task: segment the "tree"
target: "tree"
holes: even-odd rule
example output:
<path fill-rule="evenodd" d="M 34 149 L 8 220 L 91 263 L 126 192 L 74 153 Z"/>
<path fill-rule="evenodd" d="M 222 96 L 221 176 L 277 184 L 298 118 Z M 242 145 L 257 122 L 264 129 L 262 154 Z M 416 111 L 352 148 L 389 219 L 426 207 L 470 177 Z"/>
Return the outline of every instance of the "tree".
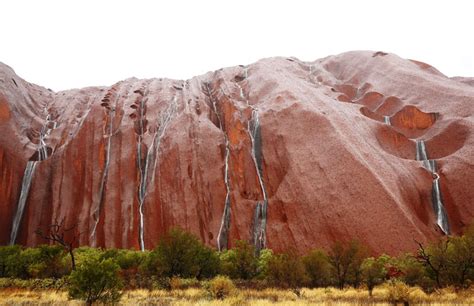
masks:
<path fill-rule="evenodd" d="M 367 258 L 363 261 L 362 266 L 362 271 L 363 279 L 367 287 L 369 292 L 369 296 L 372 296 L 372 293 L 375 286 L 381 284 L 385 280 L 386 272 L 384 265 L 383 259 L 379 258 L 376 259 L 372 257 L 371 258 Z"/>
<path fill-rule="evenodd" d="M 78 299 L 85 300 L 88 306 L 95 302 L 110 303 L 118 302 L 121 296 L 122 282 L 118 274 L 120 269 L 120 268 L 111 258 L 102 260 L 97 256 L 91 256 L 70 273 L 68 287 L 69 297 L 73 299 Z"/>
<path fill-rule="evenodd" d="M 79 234 L 76 232 L 77 224 L 68 227 L 64 225 L 64 219 L 60 220 L 51 225 L 46 233 L 39 229 L 36 230 L 35 233 L 44 239 L 50 241 L 63 247 L 66 252 L 70 255 L 71 259 L 72 270 L 75 270 L 76 262 L 75 264 L 74 250 L 77 246 L 80 233 Z"/>
<path fill-rule="evenodd" d="M 310 284 L 313 287 L 322 287 L 330 285 L 330 270 L 331 268 L 328 257 L 322 250 L 313 250 L 307 255 L 303 257 L 303 263 L 305 267 L 306 272 L 309 278 Z"/>
<path fill-rule="evenodd" d="M 445 279 L 447 276 L 448 267 L 449 263 L 449 255 L 450 239 L 446 238 L 432 244 L 425 248 L 422 243 L 418 242 L 417 243 L 419 246 L 417 258 L 425 267 L 427 269 L 428 273 L 435 281 L 438 288 L 441 288 L 444 284 Z"/>
<path fill-rule="evenodd" d="M 293 290 L 297 296 L 300 296 L 299 288 L 306 284 L 308 280 L 305 269 L 300 257 L 293 253 L 283 253 L 275 255 L 269 260 L 267 270 L 267 279 L 270 284 L 281 287 L 285 288 L 289 288 Z"/>
<path fill-rule="evenodd" d="M 460 288 L 465 288 L 470 277 L 472 281 L 472 274 L 474 271 L 474 226 L 470 226 L 463 236 L 450 238 L 450 245 L 448 248 L 448 275 L 450 282 Z"/>
<path fill-rule="evenodd" d="M 339 288 L 342 289 L 350 281 L 354 287 L 359 285 L 361 278 L 361 265 L 363 260 L 366 256 L 367 251 L 357 241 L 353 240 L 348 243 L 337 242 L 332 246 L 328 255 L 330 263 L 332 267 L 332 272 Z"/>
<path fill-rule="evenodd" d="M 388 267 L 387 276 L 391 279 L 397 279 L 402 281 L 410 286 L 418 286 L 422 287 L 426 291 L 431 291 L 435 286 L 434 280 L 428 276 L 427 270 L 423 264 L 419 261 L 418 257 L 410 253 L 406 253 L 392 259 Z"/>

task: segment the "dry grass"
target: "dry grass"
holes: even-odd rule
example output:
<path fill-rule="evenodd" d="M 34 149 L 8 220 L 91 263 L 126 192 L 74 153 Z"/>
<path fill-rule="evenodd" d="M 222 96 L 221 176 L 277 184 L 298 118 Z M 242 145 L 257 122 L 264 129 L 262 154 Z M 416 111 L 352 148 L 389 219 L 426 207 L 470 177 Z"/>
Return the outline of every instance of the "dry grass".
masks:
<path fill-rule="evenodd" d="M 197 288 L 179 289 L 169 291 L 163 290 L 136 290 L 126 291 L 121 300 L 121 305 L 208 305 L 216 306 L 233 305 L 255 305 L 259 306 L 270 305 L 331 305 L 335 306 L 350 305 L 391 305 L 388 300 L 391 288 L 387 284 L 374 289 L 372 298 L 368 298 L 367 290 L 350 288 L 342 290 L 331 288 L 302 289 L 299 298 L 292 290 L 270 289 L 257 290 L 251 289 L 237 290 L 233 295 L 223 300 L 214 300 L 210 298 L 206 290 Z M 33 291 L 22 289 L 1 289 L 0 294 L 0 305 L 84 305 L 79 301 L 69 301 L 65 291 L 44 290 Z M 438 306 L 445 305 L 474 305 L 474 290 L 457 292 L 450 287 L 428 295 L 420 289 L 416 288 L 409 288 L 409 299 L 413 304 Z"/>

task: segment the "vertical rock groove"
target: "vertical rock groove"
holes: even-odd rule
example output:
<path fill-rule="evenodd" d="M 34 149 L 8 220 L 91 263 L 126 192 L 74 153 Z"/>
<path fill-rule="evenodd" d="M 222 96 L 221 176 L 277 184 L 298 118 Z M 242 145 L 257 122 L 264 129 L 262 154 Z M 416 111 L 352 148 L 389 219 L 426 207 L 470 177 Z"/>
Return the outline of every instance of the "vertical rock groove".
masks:
<path fill-rule="evenodd" d="M 427 153 L 425 144 L 423 140 L 416 140 L 416 160 L 422 161 L 423 167 L 432 173 L 434 177 L 432 185 L 432 202 L 433 208 L 436 218 L 437 224 L 443 232 L 444 234 L 449 235 L 450 233 L 448 218 L 446 211 L 444 207 L 442 195 L 440 188 L 440 183 L 439 181 L 440 177 L 437 171 L 437 165 L 436 160 L 430 160 Z"/>

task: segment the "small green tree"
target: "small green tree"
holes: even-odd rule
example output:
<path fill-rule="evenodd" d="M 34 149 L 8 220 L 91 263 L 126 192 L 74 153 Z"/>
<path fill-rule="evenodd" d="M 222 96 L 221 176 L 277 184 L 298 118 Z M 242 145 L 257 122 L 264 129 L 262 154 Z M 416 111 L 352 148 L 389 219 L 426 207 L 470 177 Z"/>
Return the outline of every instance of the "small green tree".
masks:
<path fill-rule="evenodd" d="M 76 267 L 76 270 L 72 271 L 69 277 L 68 287 L 69 297 L 73 299 L 78 299 L 85 300 L 88 305 L 92 305 L 93 302 L 114 303 L 119 301 L 122 293 L 121 290 L 123 286 L 120 277 L 118 275 L 120 268 L 111 258 L 102 260 L 97 256 L 92 256 L 86 259 L 82 264 Z"/>
<path fill-rule="evenodd" d="M 363 261 L 362 266 L 362 273 L 363 279 L 367 287 L 369 292 L 369 296 L 372 296 L 372 293 L 375 286 L 380 284 L 384 281 L 387 272 L 384 267 L 383 259 L 379 258 L 376 259 L 372 257 L 371 258 L 367 258 Z"/>

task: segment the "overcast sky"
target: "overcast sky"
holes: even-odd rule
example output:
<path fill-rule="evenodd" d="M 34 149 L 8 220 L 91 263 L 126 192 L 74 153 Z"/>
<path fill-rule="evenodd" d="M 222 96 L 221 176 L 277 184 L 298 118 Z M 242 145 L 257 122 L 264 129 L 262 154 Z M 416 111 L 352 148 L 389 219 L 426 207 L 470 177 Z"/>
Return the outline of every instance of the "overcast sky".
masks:
<path fill-rule="evenodd" d="M 28 81 L 57 90 L 95 85 L 110 85 L 122 79 L 134 76 L 141 78 L 160 77 L 184 79 L 224 67 L 251 63 L 261 58 L 275 56 L 292 56 L 307 61 L 352 50 L 381 50 L 394 53 L 402 57 L 420 60 L 431 64 L 448 76 L 474 76 L 474 1 L 414 1 L 359 1 L 296 1 L 221 0 L 211 1 L 196 0 L 184 1 L 105 1 L 93 0 L 67 1 L 9 0 L 0 2 L 0 61 L 12 67 L 16 73 Z"/>

